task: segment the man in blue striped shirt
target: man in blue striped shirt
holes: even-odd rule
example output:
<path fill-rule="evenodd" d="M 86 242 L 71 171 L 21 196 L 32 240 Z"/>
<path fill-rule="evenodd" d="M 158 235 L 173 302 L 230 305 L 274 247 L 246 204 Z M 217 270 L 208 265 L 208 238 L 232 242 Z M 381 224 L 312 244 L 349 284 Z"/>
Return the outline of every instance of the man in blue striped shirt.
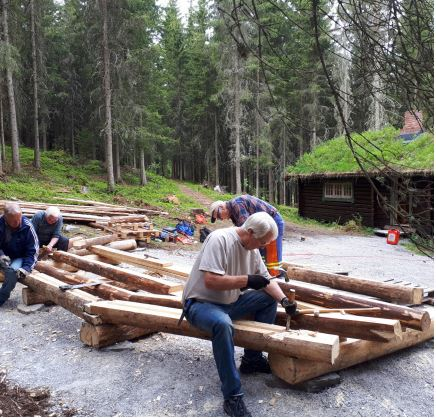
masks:
<path fill-rule="evenodd" d="M 271 216 L 277 224 L 278 230 L 278 234 L 277 239 L 272 242 L 265 247 L 260 249 L 261 254 L 264 259 L 267 268 L 271 276 L 280 276 L 282 273 L 277 269 L 282 267 L 282 243 L 284 231 L 284 223 L 280 214 L 276 208 L 268 203 L 254 196 L 246 194 L 237 197 L 228 201 L 214 201 L 210 207 L 211 222 L 214 223 L 216 219 L 225 220 L 230 219 L 236 227 L 242 226 L 249 216 L 258 212 L 265 212 Z"/>
<path fill-rule="evenodd" d="M 31 272 L 37 261 L 39 245 L 36 233 L 29 219 L 23 216 L 20 206 L 16 203 L 7 202 L 4 207 L 4 214 L 0 219 L 0 268 L 4 274 L 4 281 L 0 291 L 0 307 L 7 301 L 19 278 L 25 276 Z"/>

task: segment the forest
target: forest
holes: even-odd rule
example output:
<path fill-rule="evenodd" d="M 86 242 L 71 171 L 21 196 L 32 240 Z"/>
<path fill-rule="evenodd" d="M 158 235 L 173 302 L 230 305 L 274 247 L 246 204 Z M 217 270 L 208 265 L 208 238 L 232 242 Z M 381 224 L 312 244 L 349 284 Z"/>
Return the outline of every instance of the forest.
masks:
<path fill-rule="evenodd" d="M 1 26 L 0 63 L 2 74 L 0 94 L 0 171 L 20 172 L 20 145 L 34 150 L 34 168 L 41 167 L 41 150 L 63 150 L 79 161 L 98 160 L 105 167 L 109 192 L 134 168 L 139 173 L 141 185 L 147 183 L 147 172 L 171 178 L 221 186 L 231 193 L 248 192 L 278 203 L 290 203 L 293 189 L 284 180 L 287 169 L 302 155 L 324 141 L 339 136 L 391 127 L 401 128 L 405 110 L 423 111 L 424 129 L 433 131 L 433 2 L 426 0 L 291 0 L 229 0 L 192 2 L 187 18 L 182 18 L 175 0 L 162 7 L 152 0 L 1 0 Z M 11 145 L 11 159 L 6 158 L 5 145 Z"/>

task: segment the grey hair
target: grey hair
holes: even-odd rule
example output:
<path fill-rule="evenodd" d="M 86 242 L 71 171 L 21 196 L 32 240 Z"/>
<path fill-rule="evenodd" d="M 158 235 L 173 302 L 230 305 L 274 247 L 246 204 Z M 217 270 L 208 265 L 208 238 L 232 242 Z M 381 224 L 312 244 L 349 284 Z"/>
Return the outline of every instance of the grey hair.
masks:
<path fill-rule="evenodd" d="M 244 224 L 240 227 L 247 231 L 252 229 L 254 238 L 261 238 L 265 237 L 269 233 L 273 233 L 273 240 L 277 239 L 278 233 L 278 228 L 276 223 L 270 215 L 265 212 L 257 212 L 248 217 Z"/>
<path fill-rule="evenodd" d="M 60 211 L 58 207 L 54 206 L 50 206 L 46 209 L 45 213 L 47 217 L 51 216 L 57 218 L 59 218 L 60 214 Z"/>
<path fill-rule="evenodd" d="M 7 216 L 11 215 L 22 214 L 22 211 L 18 203 L 12 202 L 6 202 L 4 206 L 4 215 Z"/>

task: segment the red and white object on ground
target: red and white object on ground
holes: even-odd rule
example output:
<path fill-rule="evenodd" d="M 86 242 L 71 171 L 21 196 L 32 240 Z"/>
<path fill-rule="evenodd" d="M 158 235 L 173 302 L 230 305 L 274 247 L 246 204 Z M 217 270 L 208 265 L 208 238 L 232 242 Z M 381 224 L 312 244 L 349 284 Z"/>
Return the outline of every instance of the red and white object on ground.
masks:
<path fill-rule="evenodd" d="M 400 239 L 400 233 L 399 231 L 395 229 L 392 229 L 388 231 L 387 238 L 387 243 L 393 245 L 397 245 Z"/>

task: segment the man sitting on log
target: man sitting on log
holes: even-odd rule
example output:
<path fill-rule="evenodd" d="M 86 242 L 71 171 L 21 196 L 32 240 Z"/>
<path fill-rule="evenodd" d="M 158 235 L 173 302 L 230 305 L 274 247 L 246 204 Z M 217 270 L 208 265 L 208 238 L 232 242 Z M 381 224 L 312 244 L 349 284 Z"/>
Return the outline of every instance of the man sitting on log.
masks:
<path fill-rule="evenodd" d="M 278 230 L 274 219 L 264 211 L 250 215 L 241 227 L 232 227 L 213 231 L 206 239 L 193 267 L 183 292 L 184 313 L 188 321 L 196 327 L 209 333 L 212 337 L 213 352 L 221 383 L 221 388 L 224 398 L 224 411 L 230 416 L 251 416 L 244 403 L 240 378 L 234 358 L 233 325 L 232 321 L 249 317 L 256 321 L 270 324 L 274 323 L 277 307 L 277 302 L 281 302 L 289 314 L 295 314 L 296 304 L 288 300 L 276 282 L 270 282 L 268 272 L 258 250 L 277 238 Z M 261 352 L 245 349 L 239 370 L 243 373 L 271 373 L 268 361 Z"/>
<path fill-rule="evenodd" d="M 25 276 L 31 272 L 37 260 L 38 250 L 38 239 L 30 220 L 23 216 L 20 206 L 16 203 L 6 203 L 4 207 L 4 214 L 0 219 L 0 269 L 4 274 L 4 282 L 0 290 L 0 307 L 7 301 L 19 278 Z"/>
<path fill-rule="evenodd" d="M 64 251 L 68 251 L 72 244 L 69 239 L 61 234 L 63 223 L 63 219 L 59 207 L 51 206 L 44 211 L 37 211 L 32 218 L 32 224 L 37 234 L 40 245 L 44 249 L 46 253 L 51 253 L 54 248 Z"/>

